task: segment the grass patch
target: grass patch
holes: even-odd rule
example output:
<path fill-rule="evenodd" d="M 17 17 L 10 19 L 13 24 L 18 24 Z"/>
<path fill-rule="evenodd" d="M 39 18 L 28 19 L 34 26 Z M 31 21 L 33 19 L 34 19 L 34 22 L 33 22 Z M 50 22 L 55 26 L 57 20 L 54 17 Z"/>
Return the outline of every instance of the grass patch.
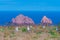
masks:
<path fill-rule="evenodd" d="M 52 38 L 56 38 L 58 35 L 54 32 L 50 30 L 50 32 L 48 33 L 50 33 Z"/>
<path fill-rule="evenodd" d="M 10 35 L 10 37 L 14 37 L 15 35 L 15 33 L 13 31 Z"/>
<path fill-rule="evenodd" d="M 38 32 L 35 33 L 37 34 L 41 34 L 43 32 L 40 31 Z"/>
<path fill-rule="evenodd" d="M 0 31 L 3 32 L 4 32 L 4 28 L 0 28 Z"/>
<path fill-rule="evenodd" d="M 22 30 L 22 32 L 27 32 L 27 28 L 23 27 L 19 30 Z"/>
<path fill-rule="evenodd" d="M 8 30 L 14 30 L 14 28 L 12 27 L 8 27 Z"/>

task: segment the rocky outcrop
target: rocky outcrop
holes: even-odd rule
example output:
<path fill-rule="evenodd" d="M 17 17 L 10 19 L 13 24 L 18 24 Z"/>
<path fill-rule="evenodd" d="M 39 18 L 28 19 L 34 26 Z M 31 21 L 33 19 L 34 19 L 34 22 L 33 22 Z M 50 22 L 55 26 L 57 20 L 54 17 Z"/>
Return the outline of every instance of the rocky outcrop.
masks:
<path fill-rule="evenodd" d="M 52 20 L 48 18 L 45 16 L 44 16 L 41 21 L 42 24 L 52 24 Z"/>
<path fill-rule="evenodd" d="M 19 24 L 17 25 L 28 24 L 26 25 L 34 24 L 34 21 L 30 18 L 21 14 L 19 15 L 15 18 L 12 18 L 12 23 Z"/>

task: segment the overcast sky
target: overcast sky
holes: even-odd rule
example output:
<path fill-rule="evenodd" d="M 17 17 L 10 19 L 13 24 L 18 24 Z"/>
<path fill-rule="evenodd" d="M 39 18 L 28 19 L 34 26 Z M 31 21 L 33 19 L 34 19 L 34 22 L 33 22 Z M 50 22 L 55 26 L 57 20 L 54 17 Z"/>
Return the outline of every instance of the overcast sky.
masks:
<path fill-rule="evenodd" d="M 27 11 L 32 11 L 30 10 L 35 11 L 60 11 L 60 0 L 0 0 L 0 11 L 12 11 L 10 10 L 14 11 L 18 11 L 16 10 L 22 11 L 20 10 Z"/>

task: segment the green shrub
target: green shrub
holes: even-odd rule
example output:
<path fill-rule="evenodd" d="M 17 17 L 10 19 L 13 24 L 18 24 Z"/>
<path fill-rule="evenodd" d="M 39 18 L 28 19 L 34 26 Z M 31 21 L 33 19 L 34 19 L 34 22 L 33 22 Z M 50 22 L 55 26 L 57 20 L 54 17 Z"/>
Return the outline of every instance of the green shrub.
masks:
<path fill-rule="evenodd" d="M 52 30 L 56 30 L 56 27 L 53 27 Z"/>
<path fill-rule="evenodd" d="M 43 32 L 40 31 L 35 34 L 41 34 Z"/>
<path fill-rule="evenodd" d="M 50 30 L 50 32 L 48 33 L 50 33 L 52 38 L 56 38 L 57 36 L 58 35 L 54 32 Z"/>
<path fill-rule="evenodd" d="M 22 32 L 27 32 L 27 28 L 23 27 L 22 29 L 21 27 Z"/>
<path fill-rule="evenodd" d="M 51 31 L 49 32 L 51 35 L 55 35 L 55 33 Z"/>
<path fill-rule="evenodd" d="M 14 37 L 15 35 L 15 33 L 13 31 L 10 35 L 10 37 Z"/>
<path fill-rule="evenodd" d="M 18 28 L 18 30 L 21 30 L 21 28 Z"/>
<path fill-rule="evenodd" d="M 60 30 L 60 24 L 58 24 L 58 30 Z"/>
<path fill-rule="evenodd" d="M 0 31 L 3 32 L 4 32 L 4 28 L 0 28 Z"/>
<path fill-rule="evenodd" d="M 12 27 L 8 27 L 8 30 L 14 30 L 14 28 Z"/>

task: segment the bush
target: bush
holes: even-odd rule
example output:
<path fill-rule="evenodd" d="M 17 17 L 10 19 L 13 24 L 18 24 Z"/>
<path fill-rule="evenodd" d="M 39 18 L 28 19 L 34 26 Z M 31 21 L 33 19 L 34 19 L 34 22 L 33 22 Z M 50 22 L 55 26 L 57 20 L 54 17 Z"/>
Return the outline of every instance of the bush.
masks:
<path fill-rule="evenodd" d="M 8 30 L 14 30 L 14 28 L 12 27 L 8 27 Z"/>
<path fill-rule="evenodd" d="M 50 33 L 52 37 L 53 38 L 57 37 L 57 34 L 51 30 L 50 30 L 49 34 Z"/>
<path fill-rule="evenodd" d="M 50 30 L 49 32 L 51 35 L 55 35 L 55 33 L 54 32 Z"/>
<path fill-rule="evenodd" d="M 52 30 L 56 30 L 56 27 L 52 27 L 51 31 Z"/>
<path fill-rule="evenodd" d="M 3 32 L 4 32 L 4 28 L 0 28 L 0 31 Z"/>
<path fill-rule="evenodd" d="M 14 37 L 15 35 L 15 33 L 13 32 L 11 32 L 10 37 Z"/>
<path fill-rule="evenodd" d="M 27 28 L 23 27 L 22 29 L 21 27 L 22 32 L 27 32 Z"/>
<path fill-rule="evenodd" d="M 58 31 L 60 34 L 60 24 L 58 24 Z"/>
<path fill-rule="evenodd" d="M 43 32 L 39 31 L 41 32 L 37 32 L 36 34 L 41 34 Z"/>

